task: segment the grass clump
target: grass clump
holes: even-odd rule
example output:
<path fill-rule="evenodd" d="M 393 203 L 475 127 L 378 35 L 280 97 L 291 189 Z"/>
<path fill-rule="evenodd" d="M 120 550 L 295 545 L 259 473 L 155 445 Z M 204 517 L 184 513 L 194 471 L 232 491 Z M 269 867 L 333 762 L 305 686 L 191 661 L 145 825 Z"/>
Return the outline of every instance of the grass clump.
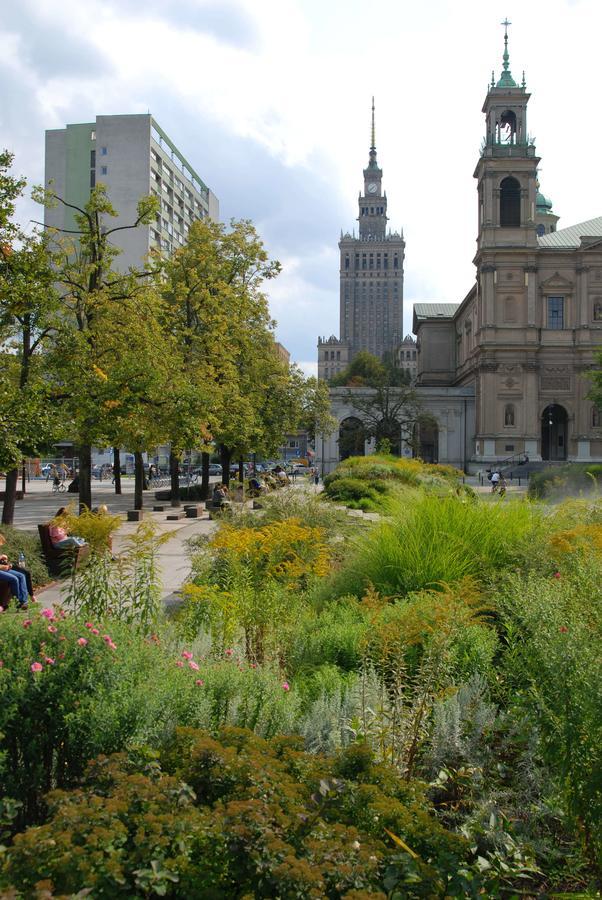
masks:
<path fill-rule="evenodd" d="M 393 507 L 390 519 L 373 530 L 356 545 L 356 550 L 335 580 L 336 595 L 351 594 L 361 597 L 369 585 L 384 596 L 403 596 L 411 592 L 426 589 L 440 589 L 442 584 L 451 584 L 469 576 L 479 579 L 515 562 L 520 556 L 526 540 L 542 527 L 542 519 L 533 507 L 524 503 L 510 503 L 494 506 L 470 503 L 457 497 L 424 494 L 407 505 L 399 503 Z"/>
<path fill-rule="evenodd" d="M 578 464 L 573 463 L 562 466 L 553 466 L 530 475 L 528 493 L 531 499 L 554 499 L 573 494 L 588 493 L 596 490 L 602 478 L 602 464 Z"/>

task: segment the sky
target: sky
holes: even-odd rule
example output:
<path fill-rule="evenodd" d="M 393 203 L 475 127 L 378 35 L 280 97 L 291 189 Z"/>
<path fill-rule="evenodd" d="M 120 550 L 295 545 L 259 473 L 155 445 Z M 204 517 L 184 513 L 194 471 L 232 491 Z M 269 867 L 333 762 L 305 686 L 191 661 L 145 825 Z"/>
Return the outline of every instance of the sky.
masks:
<path fill-rule="evenodd" d="M 474 172 L 484 131 L 481 109 L 493 68 L 499 78 L 503 48 L 502 19 L 509 17 L 510 69 L 518 82 L 524 71 L 529 93 L 528 130 L 536 139 L 542 192 L 552 199 L 561 228 L 602 214 L 600 71 L 601 0 L 421 0 L 161 0 L 0 0 L 0 146 L 15 152 L 14 170 L 34 184 L 43 182 L 45 129 L 92 120 L 98 115 L 150 112 L 219 198 L 221 219 L 252 218 L 271 256 L 281 261 L 283 273 L 267 287 L 278 338 L 307 373 L 315 371 L 317 335 L 338 335 L 338 242 L 341 232 L 354 228 L 363 169 L 368 162 L 371 96 L 375 95 L 377 147 L 392 230 L 403 228 L 406 241 L 404 304 L 405 332 L 411 331 L 412 304 L 423 301 L 460 302 L 473 284 L 477 210 Z M 22 224 L 39 217 L 39 210 L 27 199 L 17 209 Z"/>

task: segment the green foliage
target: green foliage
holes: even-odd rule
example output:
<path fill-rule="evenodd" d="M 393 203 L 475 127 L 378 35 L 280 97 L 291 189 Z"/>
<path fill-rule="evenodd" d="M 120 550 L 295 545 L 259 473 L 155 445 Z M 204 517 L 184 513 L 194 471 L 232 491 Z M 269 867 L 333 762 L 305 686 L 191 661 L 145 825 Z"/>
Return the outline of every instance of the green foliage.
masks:
<path fill-rule="evenodd" d="M 346 477 L 339 477 L 334 473 L 325 477 L 324 483 L 327 496 L 334 501 L 343 502 L 350 508 L 363 509 L 370 511 L 376 511 L 383 508 L 387 488 L 384 482 L 375 481 L 371 482 L 358 478 Z"/>
<path fill-rule="evenodd" d="M 556 787 L 582 832 L 586 850 L 593 864 L 602 857 L 602 712 L 599 701 L 602 690 L 600 662 L 600 643 L 602 636 L 602 585 L 599 556 L 581 553 L 575 558 L 567 555 L 559 570 L 546 576 L 533 572 L 527 575 L 507 573 L 497 596 L 507 648 L 503 661 L 508 685 L 516 700 L 526 709 L 542 736 L 541 750 L 550 767 Z"/>
<path fill-rule="evenodd" d="M 468 842 L 447 832 L 428 813 L 424 795 L 403 785 L 389 769 L 375 765 L 365 748 L 355 747 L 334 758 L 309 757 L 301 752 L 298 739 L 279 738 L 266 742 L 245 731 L 224 730 L 217 741 L 202 732 L 183 730 L 158 763 L 147 755 L 105 757 L 90 765 L 83 788 L 52 794 L 50 823 L 16 837 L 4 869 L 5 881 L 29 892 L 43 878 L 56 892 L 74 894 L 85 883 L 99 897 L 164 895 L 176 898 L 285 897 L 384 898 L 382 875 L 398 862 L 398 848 L 386 833 L 400 834 L 420 873 L 408 880 L 405 872 L 394 877 L 395 883 L 414 882 L 406 896 L 439 896 L 442 889 L 461 884 L 456 873 L 472 863 Z M 488 880 L 473 869 L 475 889 L 484 890 Z"/>
<path fill-rule="evenodd" d="M 427 588 L 437 589 L 442 584 L 456 582 L 467 576 L 483 578 L 518 560 L 527 540 L 534 539 L 543 526 L 536 510 L 524 503 L 491 506 L 472 502 L 453 496 L 423 494 L 408 505 L 399 503 L 392 508 L 390 520 L 378 526 L 357 543 L 356 549 L 333 583 L 337 595 L 350 594 L 360 597 L 370 584 L 384 596 L 396 596 Z"/>
<path fill-rule="evenodd" d="M 331 386 L 361 386 L 376 387 L 384 384 L 396 386 L 407 385 L 409 381 L 409 373 L 398 367 L 389 359 L 381 360 L 367 351 L 361 351 L 354 356 L 350 364 L 330 381 Z"/>
<path fill-rule="evenodd" d="M 564 466 L 550 467 L 530 475 L 528 491 L 529 497 L 536 499 L 550 498 L 551 499 L 591 492 L 597 489 L 600 480 L 602 476 L 602 465 L 596 464 L 584 464 L 572 463 Z"/>
<path fill-rule="evenodd" d="M 6 540 L 5 544 L 0 546 L 0 554 L 6 554 L 10 562 L 17 564 L 19 553 L 23 553 L 25 557 L 25 566 L 30 572 L 34 586 L 43 586 L 50 580 L 44 559 L 41 551 L 39 535 L 33 532 L 25 531 L 8 526 L 0 526 L 0 532 Z"/>

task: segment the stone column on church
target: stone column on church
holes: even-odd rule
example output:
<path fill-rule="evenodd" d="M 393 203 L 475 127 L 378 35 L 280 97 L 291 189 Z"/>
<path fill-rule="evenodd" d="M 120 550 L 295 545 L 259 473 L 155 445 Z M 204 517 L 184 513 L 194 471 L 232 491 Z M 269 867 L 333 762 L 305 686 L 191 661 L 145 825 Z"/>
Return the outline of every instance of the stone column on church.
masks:
<path fill-rule="evenodd" d="M 537 307 L 536 303 L 537 285 L 537 266 L 527 266 L 525 269 L 525 281 L 527 289 L 527 324 L 530 326 L 536 326 L 536 311 Z"/>
<path fill-rule="evenodd" d="M 481 290 L 483 314 L 483 325 L 489 326 L 494 324 L 495 271 L 495 266 L 488 264 L 481 266 Z"/>
<path fill-rule="evenodd" d="M 535 360 L 528 360 L 523 365 L 523 415 L 522 428 L 524 436 L 524 450 L 531 461 L 541 461 L 541 421 L 539 407 L 539 395 L 538 382 L 539 374 L 538 365 Z"/>
<path fill-rule="evenodd" d="M 581 327 L 588 326 L 589 322 L 588 293 L 588 276 L 589 268 L 586 266 L 579 266 L 576 268 L 577 280 L 577 314 L 575 322 L 573 324 Z"/>

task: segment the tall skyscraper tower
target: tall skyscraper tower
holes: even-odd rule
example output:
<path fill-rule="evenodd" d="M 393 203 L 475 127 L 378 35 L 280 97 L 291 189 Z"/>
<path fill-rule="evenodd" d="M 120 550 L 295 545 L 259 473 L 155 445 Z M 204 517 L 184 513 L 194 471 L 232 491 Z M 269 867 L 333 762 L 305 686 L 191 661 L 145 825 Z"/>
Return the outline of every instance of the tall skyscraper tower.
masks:
<path fill-rule="evenodd" d="M 382 189 L 382 169 L 378 166 L 375 136 L 374 98 L 372 102 L 371 139 L 368 165 L 363 171 L 363 191 L 358 198 L 358 232 L 340 234 L 340 341 L 333 337 L 319 340 L 319 377 L 330 378 L 347 365 L 359 351 L 367 351 L 381 358 L 386 354 L 394 354 L 403 337 L 403 270 L 405 247 L 403 233 L 387 230 L 387 195 Z"/>

